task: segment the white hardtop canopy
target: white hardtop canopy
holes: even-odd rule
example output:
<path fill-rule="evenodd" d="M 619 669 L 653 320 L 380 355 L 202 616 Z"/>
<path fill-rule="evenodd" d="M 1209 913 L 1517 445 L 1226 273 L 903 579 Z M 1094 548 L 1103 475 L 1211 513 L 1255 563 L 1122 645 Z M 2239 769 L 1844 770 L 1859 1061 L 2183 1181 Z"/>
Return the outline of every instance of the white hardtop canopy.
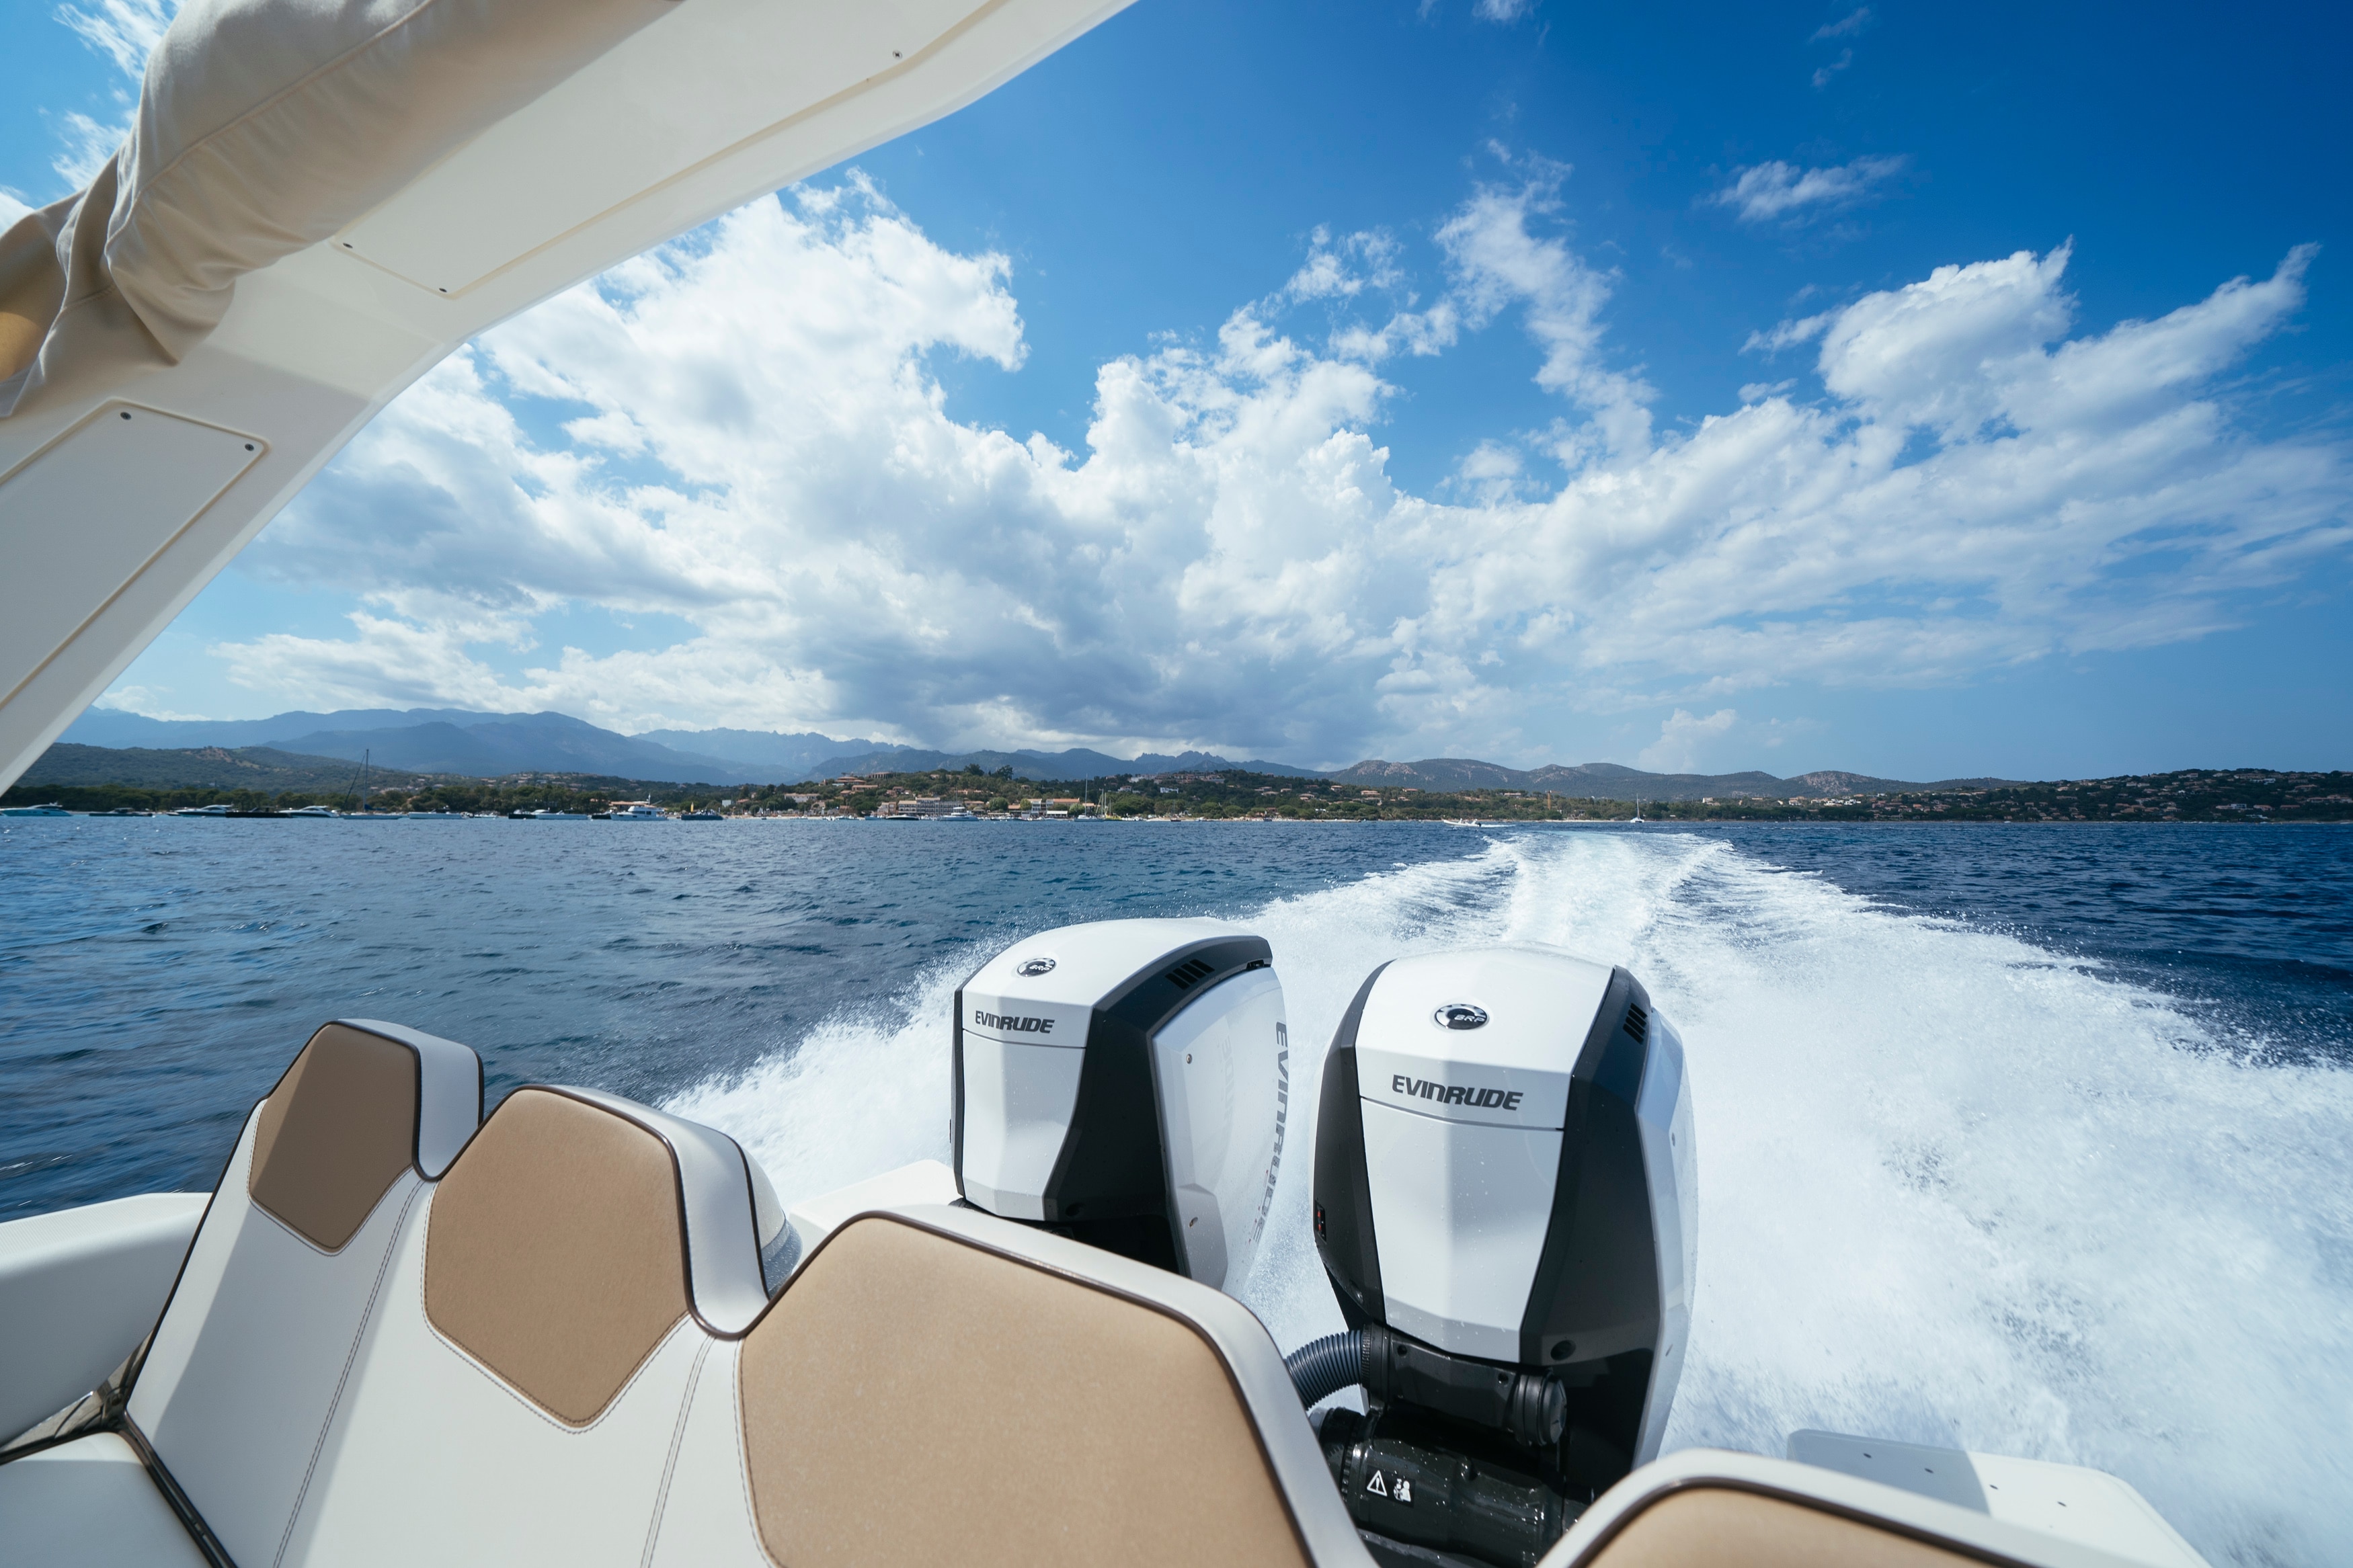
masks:
<path fill-rule="evenodd" d="M 347 440 L 409 384 L 482 329 L 686 229 L 967 104 L 1122 8 L 1122 0 L 190 0 L 150 60 L 132 134 L 82 193 L 23 218 L 0 239 L 0 788 L 8 785 Z"/>

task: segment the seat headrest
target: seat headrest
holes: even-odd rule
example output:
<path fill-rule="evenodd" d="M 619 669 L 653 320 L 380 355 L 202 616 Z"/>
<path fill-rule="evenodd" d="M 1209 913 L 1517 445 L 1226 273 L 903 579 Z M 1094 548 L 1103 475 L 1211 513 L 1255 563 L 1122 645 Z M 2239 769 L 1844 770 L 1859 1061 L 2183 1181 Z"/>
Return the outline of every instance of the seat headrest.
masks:
<path fill-rule="evenodd" d="M 595 1420 L 681 1319 L 691 1313 L 714 1332 L 739 1333 L 765 1305 L 754 1166 L 725 1135 L 617 1097 L 592 1090 L 531 1086 L 511 1094 L 457 1160 L 435 1194 L 427 1238 L 424 1303 L 434 1328 L 543 1407 L 575 1426 Z"/>
<path fill-rule="evenodd" d="M 1273 1346 L 1244 1307 L 1180 1277 L 996 1220 L 939 1207 L 857 1216 L 829 1236 L 744 1340 L 737 1369 L 741 1452 L 754 1525 L 770 1558 L 785 1563 L 1176 1564 L 1210 1563 L 1300 1568 L 1327 1549 L 1324 1561 L 1365 1561 Z"/>
<path fill-rule="evenodd" d="M 405 1168 L 428 1180 L 439 1174 L 479 1122 L 481 1079 L 480 1058 L 465 1046 L 396 1026 L 365 1019 L 330 1022 L 314 1034 L 261 1106 L 247 1190 L 252 1202 L 324 1251 L 336 1252 L 347 1243 Z"/>

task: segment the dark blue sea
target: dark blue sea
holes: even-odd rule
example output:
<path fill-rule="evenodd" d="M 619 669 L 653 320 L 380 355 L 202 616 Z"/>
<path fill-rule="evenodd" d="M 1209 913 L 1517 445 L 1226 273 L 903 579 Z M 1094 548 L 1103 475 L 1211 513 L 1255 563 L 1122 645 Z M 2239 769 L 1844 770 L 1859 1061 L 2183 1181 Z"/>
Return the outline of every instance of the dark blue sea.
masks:
<path fill-rule="evenodd" d="M 0 1219 L 143 1191 L 209 1187 L 248 1111 L 316 1025 L 335 1016 L 395 1019 L 474 1045 L 498 1093 L 532 1079 L 604 1087 L 723 1127 L 764 1161 L 788 1202 L 946 1149 L 949 993 L 996 948 L 1046 926 L 1126 915 L 1212 914 L 1271 939 L 1296 1041 L 1323 1041 L 1366 971 L 1403 951 L 1506 939 L 1555 942 L 1633 968 L 1687 1041 L 1700 1151 L 1700 1270 L 1693 1346 L 1669 1440 L 1778 1453 L 1790 1429 L 1814 1426 L 2091 1464 L 2126 1476 L 2215 1562 L 2353 1562 L 2353 828 L 1968 826 L 1457 828 L 1426 825 L 324 822 L 69 818 L 0 820 Z M 1305 1239 L 1305 1159 L 1293 1157 L 1246 1299 L 1286 1347 L 1338 1324 Z"/>

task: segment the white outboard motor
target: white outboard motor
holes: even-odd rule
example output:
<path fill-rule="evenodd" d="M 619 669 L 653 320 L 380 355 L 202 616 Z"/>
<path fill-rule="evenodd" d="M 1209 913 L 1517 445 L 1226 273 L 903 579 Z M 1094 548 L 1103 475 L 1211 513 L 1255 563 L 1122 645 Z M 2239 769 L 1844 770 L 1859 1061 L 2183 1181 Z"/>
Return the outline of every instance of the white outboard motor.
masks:
<path fill-rule="evenodd" d="M 1271 1200 L 1288 1116 L 1288 1041 L 1282 995 L 1264 939 L 1208 920 L 1124 920 L 1063 927 L 1021 941 L 984 965 L 956 994 L 954 1135 L 955 1176 L 965 1202 L 1000 1216 L 1030 1222 L 1219 1287 L 1240 1286 L 1255 1254 Z"/>
<path fill-rule="evenodd" d="M 1321 1428 L 1327 1457 L 1358 1524 L 1377 1536 L 1504 1564 L 1533 1563 L 1594 1496 L 1657 1452 L 1684 1354 L 1695 1262 L 1694 1158 L 1681 1041 L 1629 972 L 1539 944 L 1515 944 L 1398 959 L 1370 974 L 1344 1016 L 1324 1065 L 1314 1150 L 1314 1224 L 1318 1250 L 1352 1331 L 1303 1348 L 1290 1362 L 1307 1405 L 1351 1384 L 1364 1387 L 1366 1413 L 1334 1412 Z"/>

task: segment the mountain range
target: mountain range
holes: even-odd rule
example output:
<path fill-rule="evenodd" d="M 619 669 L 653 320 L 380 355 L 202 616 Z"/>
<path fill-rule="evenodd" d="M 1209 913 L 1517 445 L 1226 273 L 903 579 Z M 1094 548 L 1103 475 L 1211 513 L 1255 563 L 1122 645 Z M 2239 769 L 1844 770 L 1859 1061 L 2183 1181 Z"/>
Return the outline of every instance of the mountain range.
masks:
<path fill-rule="evenodd" d="M 877 772 L 1011 768 L 1015 776 L 1040 782 L 1187 772 L 1239 771 L 1369 786 L 1430 790 L 1515 789 L 1610 799 L 1805 798 L 1928 787 L 1993 787 L 2010 780 L 1950 779 L 1927 786 L 1836 770 L 1781 778 L 1759 771 L 1716 775 L 1654 773 L 1609 763 L 1558 764 L 1524 771 L 1473 759 L 1367 760 L 1334 773 L 1262 759 L 1236 762 L 1212 752 L 1145 753 L 1127 760 L 1092 749 L 939 752 L 863 739 L 839 740 L 816 732 L 663 729 L 628 736 L 556 712 L 497 714 L 443 709 L 294 711 L 254 721 L 162 720 L 95 708 L 79 716 L 60 739 L 78 748 L 174 750 L 266 747 L 304 758 L 363 759 L 385 771 L 496 777 L 522 773 L 569 773 L 678 784 L 781 783 Z M 88 771 L 93 759 L 77 752 L 75 770 Z"/>
<path fill-rule="evenodd" d="M 866 739 L 836 739 L 816 732 L 782 733 L 723 728 L 701 731 L 664 729 L 627 736 L 557 712 L 496 714 L 442 709 L 293 711 L 252 721 L 160 720 L 112 710 L 90 709 L 66 730 L 60 743 L 119 749 L 267 748 L 310 756 L 360 761 L 393 771 L 491 777 L 523 773 L 581 773 L 669 783 L 786 783 L 844 773 L 981 766 L 987 773 L 1010 764 L 1017 776 L 1040 781 L 1063 781 L 1124 773 L 1237 769 L 1291 776 L 1323 776 L 1314 770 L 1260 759 L 1239 763 L 1199 751 L 1123 759 L 1083 748 L 1050 752 L 1034 750 L 944 752 Z"/>
<path fill-rule="evenodd" d="M 525 772 L 579 773 L 670 783 L 784 782 L 811 774 L 832 754 L 852 751 L 863 756 L 891 750 L 886 743 L 863 739 L 841 741 L 814 733 L 790 735 L 739 731 L 657 731 L 663 739 L 624 735 L 557 712 L 498 714 L 438 709 L 294 711 L 254 721 L 164 721 L 113 710 L 91 709 L 67 729 L 61 742 L 112 748 L 267 747 L 297 754 L 369 762 L 387 770 L 493 777 Z M 665 743 L 670 739 L 703 742 L 691 747 Z"/>
<path fill-rule="evenodd" d="M 1757 771 L 1718 775 L 1653 773 L 1609 763 L 1551 764 L 1533 770 L 1517 770 L 1472 759 L 1431 759 L 1398 763 L 1374 758 L 1329 775 L 1335 783 L 1444 791 L 1472 789 L 1514 789 L 1620 801 L 1633 799 L 1686 801 L 1767 797 L 1820 799 L 1849 795 L 1914 790 L 1998 787 L 2014 782 L 1989 778 L 1951 779 L 1924 784 L 1831 769 L 1784 778 Z"/>
<path fill-rule="evenodd" d="M 988 773 L 1009 764 L 1016 776 L 1039 781 L 1072 781 L 1100 777 L 1195 772 L 1239 771 L 1282 776 L 1317 778 L 1327 776 L 1319 771 L 1261 759 L 1234 762 L 1214 753 L 1194 751 L 1173 754 L 1145 752 L 1129 760 L 1085 748 L 1074 748 L 1052 753 L 1032 750 L 949 752 L 902 749 L 828 758 L 825 770 L 829 775 L 944 768 L 955 771 L 975 763 Z"/>

